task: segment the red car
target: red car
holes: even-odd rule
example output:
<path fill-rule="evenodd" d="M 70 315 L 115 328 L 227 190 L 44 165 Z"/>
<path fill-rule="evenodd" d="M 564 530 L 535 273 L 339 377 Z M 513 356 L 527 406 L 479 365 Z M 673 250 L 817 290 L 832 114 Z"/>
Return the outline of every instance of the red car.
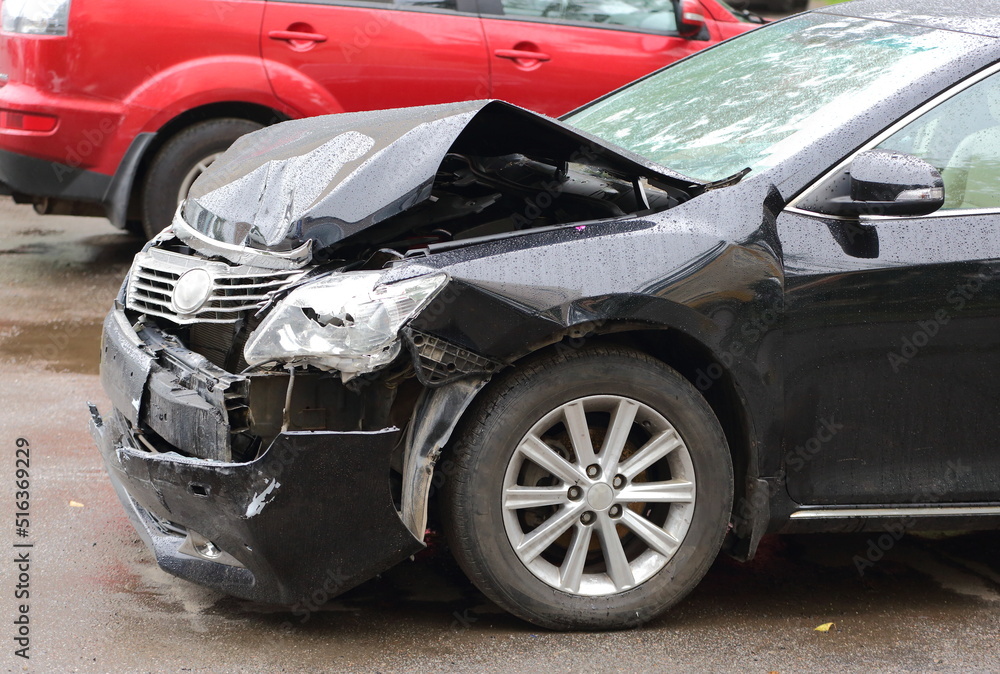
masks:
<path fill-rule="evenodd" d="M 548 115 L 560 115 L 596 97 L 700 49 L 754 27 L 749 18 L 735 14 L 716 0 L 399 0 L 384 2 L 357 0 L 176 0 L 166 3 L 125 0 L 3 0 L 0 40 L 0 190 L 44 213 L 105 215 L 116 225 L 153 234 L 167 224 L 195 177 L 239 136 L 273 122 L 322 114 L 499 97 Z"/>

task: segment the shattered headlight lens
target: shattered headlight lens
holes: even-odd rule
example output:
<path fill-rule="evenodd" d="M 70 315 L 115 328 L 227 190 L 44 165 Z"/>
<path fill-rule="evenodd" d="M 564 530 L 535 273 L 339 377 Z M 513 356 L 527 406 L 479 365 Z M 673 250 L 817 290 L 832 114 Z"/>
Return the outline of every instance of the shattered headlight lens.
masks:
<path fill-rule="evenodd" d="M 447 281 L 446 274 L 433 274 L 388 284 L 377 284 L 383 272 L 344 272 L 323 277 L 293 290 L 272 310 L 249 338 L 244 350 L 245 361 L 251 366 L 274 362 L 312 365 L 322 369 L 340 371 L 346 380 L 358 374 L 372 371 L 391 362 L 398 354 L 401 348 L 398 334 L 403 324 L 424 308 Z"/>

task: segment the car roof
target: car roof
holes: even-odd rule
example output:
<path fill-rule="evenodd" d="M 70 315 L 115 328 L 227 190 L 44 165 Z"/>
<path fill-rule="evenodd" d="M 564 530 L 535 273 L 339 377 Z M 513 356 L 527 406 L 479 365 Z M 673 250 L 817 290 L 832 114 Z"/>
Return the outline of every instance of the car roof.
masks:
<path fill-rule="evenodd" d="M 929 27 L 990 37 L 1000 37 L 1000 3 L 996 0 L 857 0 L 852 2 L 830 6 L 814 11 L 852 17 L 882 20 Z"/>

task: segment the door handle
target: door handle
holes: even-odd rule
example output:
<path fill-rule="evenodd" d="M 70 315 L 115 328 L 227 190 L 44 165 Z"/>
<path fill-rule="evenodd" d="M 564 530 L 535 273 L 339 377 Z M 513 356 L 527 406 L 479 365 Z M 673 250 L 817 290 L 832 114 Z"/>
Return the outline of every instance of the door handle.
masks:
<path fill-rule="evenodd" d="M 497 49 L 494 53 L 496 57 L 514 60 L 532 60 L 541 62 L 545 62 L 551 60 L 550 55 L 542 52 L 514 49 Z"/>
<path fill-rule="evenodd" d="M 268 38 L 276 40 L 295 41 L 324 42 L 329 38 L 324 34 L 297 31 L 283 30 L 273 30 L 268 33 Z"/>

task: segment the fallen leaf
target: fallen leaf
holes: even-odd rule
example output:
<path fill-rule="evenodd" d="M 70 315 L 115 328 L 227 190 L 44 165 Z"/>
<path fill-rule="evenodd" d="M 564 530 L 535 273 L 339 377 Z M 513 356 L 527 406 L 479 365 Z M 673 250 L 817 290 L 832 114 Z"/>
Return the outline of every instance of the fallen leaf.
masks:
<path fill-rule="evenodd" d="M 828 632 L 835 627 L 835 622 L 829 622 L 820 625 L 815 628 L 814 627 L 814 631 L 824 632 Z"/>
<path fill-rule="evenodd" d="M 69 502 L 69 507 L 74 507 L 81 508 L 85 506 L 81 503 L 72 500 L 70 501 Z"/>

